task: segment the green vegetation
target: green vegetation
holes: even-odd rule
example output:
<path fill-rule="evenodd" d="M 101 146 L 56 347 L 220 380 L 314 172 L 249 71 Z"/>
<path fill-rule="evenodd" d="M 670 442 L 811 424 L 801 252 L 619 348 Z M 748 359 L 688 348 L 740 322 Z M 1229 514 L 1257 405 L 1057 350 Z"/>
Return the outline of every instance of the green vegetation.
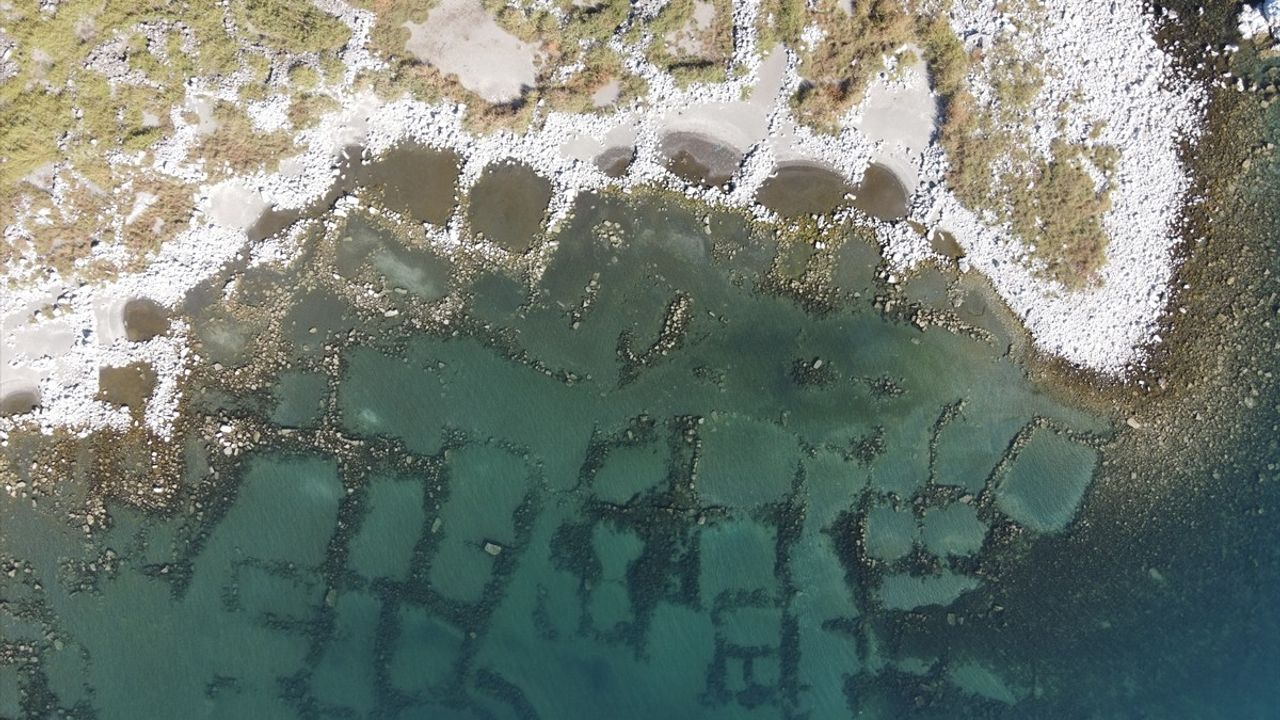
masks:
<path fill-rule="evenodd" d="M 1102 127 L 1095 127 L 1088 145 L 1054 142 L 1048 159 L 1033 156 L 1021 131 L 1021 122 L 1044 83 L 1041 70 L 1002 44 L 993 49 L 997 59 L 990 79 L 997 101 L 994 110 L 980 107 L 964 83 L 971 61 L 945 19 L 918 20 L 917 31 L 934 86 L 943 99 L 939 140 L 951 161 L 947 182 L 960 201 L 974 210 L 992 212 L 998 220 L 1010 223 L 1016 237 L 1031 248 L 1034 257 L 1043 264 L 1043 274 L 1073 289 L 1089 282 L 1104 263 L 1108 238 L 1101 220 L 1110 207 L 1109 185 L 1099 190 L 1086 167 L 1091 164 L 1105 179 L 1113 176 L 1120 152 L 1113 146 L 1097 143 Z"/>
<path fill-rule="evenodd" d="M 290 90 L 294 92 L 304 92 L 312 90 L 320 84 L 321 76 L 319 72 L 310 66 L 304 65 L 295 65 L 289 69 L 287 76 L 287 85 Z"/>
<path fill-rule="evenodd" d="M 619 83 L 619 95 L 617 101 L 604 109 L 611 110 L 614 106 L 622 104 L 643 94 L 645 87 L 643 80 L 625 71 L 621 59 L 616 52 L 605 46 L 596 46 L 583 53 L 582 61 L 584 69 L 558 84 L 553 83 L 547 72 L 539 81 L 539 86 L 544 88 L 540 97 L 554 110 L 581 113 L 597 111 L 593 101 L 594 94 L 615 80 Z"/>
<path fill-rule="evenodd" d="M 247 52 L 243 59 L 243 68 L 248 71 L 249 78 L 238 87 L 238 95 L 241 100 L 248 101 L 262 100 L 269 95 L 272 89 L 270 85 L 272 70 L 272 61 L 265 53 Z"/>
<path fill-rule="evenodd" d="M 820 0 L 812 18 L 823 32 L 823 38 L 811 49 L 802 53 L 799 71 L 803 81 L 792 102 L 799 120 L 820 129 L 835 130 L 839 117 L 862 98 L 870 79 L 884 68 L 884 57 L 893 55 L 900 47 L 914 38 L 914 21 L 899 0 L 864 0 L 854 3 L 850 13 L 840 7 L 838 0 Z"/>
<path fill-rule="evenodd" d="M 573 46 L 584 40 L 593 43 L 604 44 L 627 19 L 630 13 L 631 5 L 630 0 L 607 0 L 587 6 L 577 5 L 569 0 L 560 4 L 567 17 L 562 33 L 562 45 Z"/>
<path fill-rule="evenodd" d="M 991 79 L 991 84 L 1003 117 L 1011 119 L 1028 110 L 1043 85 L 1043 73 L 1035 64 L 1018 57 L 1006 43 L 997 44 Z"/>
<path fill-rule="evenodd" d="M 0 195 L 11 200 L 21 179 L 42 165 L 63 159 L 67 148 L 90 142 L 102 152 L 129 139 L 136 148 L 151 129 L 142 122 L 144 110 L 165 117 L 170 104 L 182 96 L 187 64 L 175 40 L 154 48 L 134 26 L 144 20 L 167 26 L 167 17 L 178 9 L 161 2 L 113 2 L 74 0 L 58 4 L 52 12 L 42 12 L 30 3 L 4 12 L 6 34 L 17 44 L 11 60 L 19 66 L 18 75 L 0 84 L 0 134 L 5 138 L 0 157 Z M 109 85 L 106 76 L 84 67 L 94 49 L 115 37 L 123 38 L 126 66 L 144 74 L 153 86 L 117 81 Z M 226 35 L 208 19 L 209 13 L 193 11 L 189 29 L 196 38 L 214 46 Z M 210 53 L 216 71 L 220 53 Z"/>
<path fill-rule="evenodd" d="M 234 16 L 241 29 L 262 44 L 291 53 L 318 52 L 340 49 L 349 38 L 349 29 L 337 19 L 324 13 L 308 2 L 298 2 L 294 0 L 237 0 L 233 5 Z"/>
<path fill-rule="evenodd" d="M 793 47 L 798 44 L 806 22 L 807 11 L 805 0 L 762 0 L 759 11 L 759 36 L 761 48 L 767 50 L 781 42 Z"/>
<path fill-rule="evenodd" d="M 1016 237 L 1033 248 L 1034 256 L 1043 262 L 1045 274 L 1071 288 L 1085 284 L 1104 263 L 1107 238 L 1101 219 L 1110 207 L 1108 187 L 1099 192 L 1084 163 L 1090 163 L 1105 176 L 1112 175 L 1119 151 L 1108 145 L 1070 145 L 1061 141 L 1054 142 L 1049 159 L 1033 157 L 1017 134 L 996 124 L 992 112 L 978 109 L 968 91 L 962 91 L 950 100 L 940 138 L 951 162 L 948 183 L 961 201 L 973 209 L 993 211 L 999 219 L 1010 222 Z"/>
<path fill-rule="evenodd" d="M 287 113 L 290 123 L 295 130 L 307 127 L 316 122 L 323 114 L 338 109 L 339 105 L 334 99 L 327 95 L 311 92 L 302 92 L 293 94 Z"/>
<path fill-rule="evenodd" d="M 99 215 L 105 198 L 101 191 L 94 191 L 83 185 L 66 194 L 61 205 L 42 219 L 31 223 L 29 243 L 20 241 L 16 247 L 5 248 L 12 254 L 33 253 L 46 265 L 65 271 L 73 267 L 76 261 L 85 257 L 105 226 L 104 218 Z M 6 264 L 11 260 L 5 257 Z"/>
<path fill-rule="evenodd" d="M 678 84 L 685 86 L 698 82 L 720 82 L 726 79 L 733 49 L 732 6 L 730 0 L 671 0 L 647 25 L 637 26 L 632 35 L 637 35 L 641 27 L 652 36 L 646 51 L 648 59 L 671 74 Z M 710 18 L 699 18 L 699 14 L 710 11 Z"/>
<path fill-rule="evenodd" d="M 377 19 L 370 34 L 369 43 L 370 48 L 392 63 L 416 62 L 416 58 L 405 50 L 405 43 L 411 38 L 408 29 L 404 27 L 404 23 L 424 23 L 431 8 L 436 4 L 436 0 L 413 0 L 405 2 L 395 2 L 391 0 L 357 0 L 354 4 L 375 14 Z"/>
<path fill-rule="evenodd" d="M 134 266 L 128 269 L 142 269 L 138 265 L 142 255 L 159 249 L 162 241 L 186 224 L 193 211 L 190 187 L 178 181 L 163 179 L 147 179 L 139 182 L 135 189 L 139 193 L 147 193 L 155 199 L 129 224 L 124 227 L 124 239 L 127 246 L 135 252 Z"/>
<path fill-rule="evenodd" d="M 443 75 L 433 67 L 412 58 L 402 58 L 389 61 L 389 71 L 370 76 L 363 76 L 358 80 L 364 88 L 386 98 L 395 98 L 405 94 L 424 101 L 431 101 L 443 97 L 455 81 Z M 456 87 L 461 94 L 466 92 L 460 85 Z"/>
<path fill-rule="evenodd" d="M 156 230 L 185 220 L 190 195 L 178 185 L 149 185 L 133 165 L 107 163 L 110 152 L 144 153 L 172 131 L 171 110 L 183 101 L 189 77 L 222 77 L 247 69 L 249 79 L 238 86 L 240 102 L 266 98 L 287 88 L 291 96 L 289 118 L 295 128 L 307 127 L 335 104 L 324 88 L 345 73 L 337 54 L 350 35 L 347 26 L 308 3 L 288 0 L 231 0 L 226 6 L 185 0 L 64 0 L 43 11 L 29 3 L 0 7 L 0 22 L 14 45 L 18 74 L 0 84 L 0 203 L 28 214 L 48 209 L 47 218 L 32 229 L 32 249 L 64 267 L 108 228 L 97 218 L 104 206 L 128 207 L 137 191 L 161 198 L 125 229 L 125 241 L 141 250 L 155 241 Z M 762 50 L 780 41 L 800 51 L 801 86 L 791 101 L 799 121 L 820 130 L 836 131 L 840 116 L 861 99 L 888 56 L 910 65 L 919 51 L 942 102 L 940 140 L 950 159 L 949 183 L 963 203 L 1007 223 L 1032 247 L 1050 275 L 1071 286 L 1085 282 L 1102 263 L 1107 243 L 1100 219 L 1110 205 L 1105 180 L 1099 192 L 1094 179 L 1112 177 L 1120 157 L 1117 149 L 1099 142 L 1100 125 L 1085 144 L 1056 144 L 1046 159 L 1028 152 L 1022 128 L 1044 82 L 1037 64 L 998 42 L 986 64 L 968 55 L 947 21 L 948 0 L 854 0 L 846 9 L 836 0 L 763 0 L 758 23 Z M 490 104 L 406 51 L 407 23 L 423 23 L 437 0 L 355 0 L 378 15 L 370 45 L 388 61 L 389 70 L 366 73 L 358 81 L 385 97 L 408 93 L 427 102 L 447 97 L 468 105 L 467 126 L 475 132 L 526 128 L 548 110 L 579 112 L 605 111 L 643 95 L 643 80 L 626 71 L 622 58 L 607 42 L 623 29 L 625 42 L 642 43 L 647 58 L 682 84 L 726 79 L 733 53 L 732 0 L 672 0 L 647 22 L 634 15 L 630 0 L 601 0 L 590 5 L 558 0 L 558 12 L 497 0 L 480 0 L 502 28 L 538 46 L 541 59 L 537 86 L 512 103 Z M 255 133 L 240 106 L 222 103 L 214 111 L 220 127 L 200 139 L 192 154 L 215 176 L 267 168 L 295 148 L 286 132 Z M 966 87 L 970 67 L 986 67 L 997 103 L 981 108 Z M 56 166 L 74 198 L 56 207 L 36 176 Z M 615 81 L 621 90 L 616 104 L 597 110 L 592 96 Z M 817 25 L 822 38 L 807 50 L 799 40 L 809 24 Z M 0 246 L 1 261 L 20 249 Z M 563 78 L 557 70 L 581 67 Z"/>
<path fill-rule="evenodd" d="M 193 150 L 192 157 L 203 159 L 207 169 L 215 174 L 242 174 L 265 168 L 269 169 L 294 147 L 292 135 L 282 131 L 263 133 L 254 130 L 248 116 L 236 106 L 221 101 L 215 106 L 213 116 L 218 128 L 202 139 L 199 145 Z"/>
<path fill-rule="evenodd" d="M 467 102 L 467 113 L 463 119 L 464 126 L 473 133 L 486 134 L 501 130 L 520 132 L 527 130 L 533 124 L 538 101 L 541 96 L 541 91 L 535 88 L 529 90 L 519 99 L 510 103 L 488 104 L 477 96 L 469 94 L 474 100 Z"/>
<path fill-rule="evenodd" d="M 385 0 L 364 0 L 358 4 L 376 13 L 378 19 L 371 37 L 371 46 L 390 62 L 390 72 L 366 79 L 376 91 L 388 97 L 404 93 L 426 101 L 447 97 L 467 105 L 466 126 L 474 132 L 486 132 L 500 129 L 521 130 L 534 121 L 540 100 L 547 109 L 574 112 L 594 112 L 592 97 L 602 87 L 615 80 L 621 84 L 618 102 L 623 104 L 643 92 L 643 81 L 624 70 L 620 56 L 605 44 L 627 19 L 631 8 L 629 0 L 608 0 L 584 6 L 568 0 L 560 1 L 561 21 L 549 11 L 517 7 L 498 0 L 482 0 L 482 5 L 501 27 L 522 40 L 537 45 L 542 55 L 537 87 L 526 91 L 517 101 L 491 104 L 462 86 L 454 76 L 445 75 L 404 49 L 410 34 L 403 24 L 424 22 L 437 0 L 402 3 Z M 558 69 L 581 64 L 583 69 L 565 78 L 559 77 Z"/>
<path fill-rule="evenodd" d="M 922 16 L 917 20 L 917 39 L 923 48 L 926 64 L 929 69 L 933 86 L 938 93 L 946 100 L 951 98 L 963 88 L 969 63 L 969 59 L 961 43 L 952 30 L 945 16 L 926 17 Z"/>
<path fill-rule="evenodd" d="M 1015 234 L 1025 242 L 1034 245 L 1035 256 L 1046 263 L 1046 272 L 1052 277 L 1070 287 L 1078 286 L 1094 276 L 1104 262 L 1108 237 L 1102 225 L 1102 216 L 1111 208 L 1108 192 L 1096 192 L 1094 181 L 1085 168 L 1085 159 L 1080 147 L 1073 147 L 1062 141 L 1055 141 L 1050 158 L 1037 163 L 1026 184 L 1012 186 L 1011 217 Z"/>
<path fill-rule="evenodd" d="M 996 209 L 1000 206 L 1001 195 L 995 165 L 1002 160 L 1017 162 L 1023 159 L 1015 156 L 1022 150 L 1008 132 L 997 127 L 991 115 L 978 107 L 972 95 L 965 89 L 949 98 L 940 132 L 940 141 L 951 163 L 947 180 L 952 189 L 964 204 L 976 210 Z"/>
<path fill-rule="evenodd" d="M 526 91 L 522 97 L 510 103 L 492 104 L 463 87 L 455 76 L 443 74 L 435 67 L 411 57 L 402 57 L 390 63 L 389 71 L 359 78 L 360 84 L 382 97 L 394 98 L 406 95 L 419 101 L 430 102 L 446 98 L 465 104 L 467 111 L 463 121 L 468 130 L 478 133 L 485 133 L 503 129 L 517 131 L 528 127 L 532 121 L 540 93 L 536 88 Z"/>
<path fill-rule="evenodd" d="M 1120 152 L 1115 146 L 1104 144 L 1095 144 L 1090 147 L 1088 156 L 1093 165 L 1105 175 L 1109 177 L 1115 174 L 1116 167 L 1120 159 Z"/>
<path fill-rule="evenodd" d="M 113 231 L 101 214 L 104 207 L 130 208 L 135 192 L 146 191 L 161 198 L 124 231 L 125 246 L 136 253 L 145 252 L 155 240 L 153 231 L 189 212 L 189 189 L 151 187 L 136 165 L 107 163 L 111 152 L 144 153 L 172 131 L 171 110 L 185 99 L 187 81 L 194 77 L 223 77 L 246 67 L 258 78 L 241 89 L 244 99 L 269 95 L 267 55 L 280 52 L 321 51 L 308 62 L 330 67 L 349 32 L 343 24 L 307 4 L 273 0 L 234 0 L 230 7 L 193 0 L 63 0 L 45 7 L 31 1 L 0 6 L 0 24 L 15 47 L 10 58 L 18 73 L 0 84 L 0 203 L 16 215 L 47 211 L 44 220 L 25 223 L 33 237 L 0 245 L 0 261 L 36 251 L 48 265 L 67 272 L 97 238 Z M 237 144 L 205 140 L 205 151 L 223 168 L 248 166 L 251 144 L 261 141 L 247 135 Z M 64 201 L 56 205 L 39 183 L 25 181 L 37 171 L 55 166 L 67 188 Z M 228 11 L 242 35 L 232 34 L 226 25 Z M 267 139 L 267 153 L 284 147 L 275 139 Z"/>

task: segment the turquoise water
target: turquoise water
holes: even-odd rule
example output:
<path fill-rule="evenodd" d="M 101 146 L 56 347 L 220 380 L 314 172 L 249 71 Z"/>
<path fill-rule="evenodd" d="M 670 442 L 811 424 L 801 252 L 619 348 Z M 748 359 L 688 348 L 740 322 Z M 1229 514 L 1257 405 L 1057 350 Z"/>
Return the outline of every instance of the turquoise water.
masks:
<path fill-rule="evenodd" d="M 977 279 L 932 270 L 895 287 L 877 279 L 878 251 L 853 227 L 834 230 L 821 250 L 730 215 L 686 208 L 665 197 L 622 199 L 584 196 L 564 228 L 528 242 L 550 254 L 545 268 L 520 255 L 475 253 L 447 259 L 412 233 L 359 213 L 312 237 L 296 268 L 244 270 L 228 299 L 190 317 L 205 359 L 189 385 L 188 421 L 179 427 L 185 478 L 165 511 L 152 513 L 108 500 L 108 525 L 88 532 L 67 517 L 94 495 L 91 461 L 35 504 L 4 500 L 0 561 L 0 717 L 367 718 L 578 718 L 1213 717 L 1198 700 L 1169 694 L 1186 659 L 1248 650 L 1259 674 L 1276 667 L 1276 653 L 1194 623 L 1213 583 L 1189 583 L 1178 561 L 1149 565 L 1115 543 L 1134 542 L 1088 504 L 1117 430 L 1114 419 L 1093 414 L 1029 380 L 995 302 Z M 1222 614 L 1236 628 L 1274 587 L 1275 571 L 1253 573 Z M 1181 535 L 1189 565 L 1234 587 L 1235 563 L 1207 566 L 1197 536 Z M 1268 718 L 1265 704 L 1216 716 Z M 1269 525 L 1249 526 L 1259 539 L 1275 536 Z M 522 196 L 512 217 L 532 217 Z M 1160 529 L 1142 542 L 1180 536 Z"/>

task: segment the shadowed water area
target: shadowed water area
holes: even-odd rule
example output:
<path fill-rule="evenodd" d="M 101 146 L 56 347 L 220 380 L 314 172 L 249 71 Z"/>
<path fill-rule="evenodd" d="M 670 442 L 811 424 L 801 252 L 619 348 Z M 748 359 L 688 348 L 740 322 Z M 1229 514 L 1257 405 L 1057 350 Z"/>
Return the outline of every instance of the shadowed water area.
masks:
<path fill-rule="evenodd" d="M 853 205 L 873 217 L 882 220 L 896 220 L 906 217 L 908 209 L 909 195 L 902 183 L 887 167 L 873 162 L 867 169 L 854 192 Z"/>
<path fill-rule="evenodd" d="M 385 207 L 417 220 L 442 225 L 447 221 L 454 207 L 456 186 L 459 174 L 460 157 L 454 152 L 409 145 L 389 153 L 376 162 L 363 166 L 360 180 Z"/>
<path fill-rule="evenodd" d="M 689 132 L 674 132 L 664 137 L 659 145 L 659 150 L 669 170 L 678 177 L 688 182 L 708 187 L 719 187 L 729 182 L 742 160 L 742 152 L 701 134 Z"/>
<path fill-rule="evenodd" d="M 7 393 L 0 402 L 0 415 L 17 415 L 28 412 L 39 406 L 40 398 L 38 392 L 34 390 L 21 389 Z"/>
<path fill-rule="evenodd" d="M 2 506 L 0 625 L 5 641 L 40 647 L 32 663 L 0 663 L 0 717 L 36 717 L 52 707 L 79 717 L 430 718 L 961 718 L 1082 716 L 1072 675 L 1085 650 L 1040 645 L 1037 621 L 1010 627 L 1007 616 L 1028 614 L 1052 623 L 1065 564 L 1118 425 L 1027 378 L 1017 332 L 980 278 L 933 267 L 889 287 L 876 272 L 882 260 L 868 230 L 845 224 L 827 232 L 823 249 L 726 212 L 687 207 L 671 195 L 580 196 L 570 219 L 542 237 L 549 185 L 523 165 L 488 170 L 467 199 L 471 226 L 510 254 L 430 248 L 417 222 L 442 222 L 412 194 L 390 187 L 399 158 L 374 164 L 365 200 L 411 217 L 405 224 L 361 210 L 311 226 L 292 266 L 239 269 L 197 291 L 187 319 L 203 360 L 191 379 L 178 436 L 182 477 L 160 513 L 111 501 L 109 526 L 89 528 L 60 514 L 83 501 L 99 472 L 146 478 L 147 457 L 123 447 L 113 465 L 72 459 L 61 498 Z M 762 193 L 813 213 L 845 192 L 784 171 Z M 104 394 L 131 409 L 155 377 L 144 365 L 105 372 Z M 457 162 L 432 156 L 449 178 L 424 183 L 434 198 L 451 197 Z M 517 254 L 554 240 L 545 268 Z M 1044 596 L 1026 595 L 1025 573 L 1048 579 Z M 1093 619 L 1067 630 L 1083 638 L 1101 620 Z"/>
<path fill-rule="evenodd" d="M 169 324 L 168 312 L 160 305 L 149 299 L 131 299 L 123 306 L 123 323 L 126 336 L 130 341 L 137 342 L 148 340 L 167 331 Z"/>
<path fill-rule="evenodd" d="M 906 189 L 887 167 L 872 163 L 867 169 L 861 181 L 853 188 L 841 176 L 828 168 L 806 164 L 783 165 L 763 183 L 757 194 L 757 202 L 787 218 L 826 214 L 847 204 L 878 220 L 897 220 L 906 216 L 909 198 Z"/>
<path fill-rule="evenodd" d="M 763 183 L 757 194 L 757 202 L 786 217 L 828 213 L 846 203 L 846 195 L 851 196 L 852 190 L 837 173 L 821 167 L 797 164 L 782 166 L 768 179 Z"/>
<path fill-rule="evenodd" d="M 630 146 L 609 148 L 596 157 L 594 164 L 609 177 L 620 178 L 624 176 L 634 160 L 636 150 Z"/>
<path fill-rule="evenodd" d="M 552 194 L 551 184 L 525 164 L 505 163 L 487 167 L 472 190 L 468 218 L 472 231 L 511 251 L 523 252 L 536 240 Z"/>

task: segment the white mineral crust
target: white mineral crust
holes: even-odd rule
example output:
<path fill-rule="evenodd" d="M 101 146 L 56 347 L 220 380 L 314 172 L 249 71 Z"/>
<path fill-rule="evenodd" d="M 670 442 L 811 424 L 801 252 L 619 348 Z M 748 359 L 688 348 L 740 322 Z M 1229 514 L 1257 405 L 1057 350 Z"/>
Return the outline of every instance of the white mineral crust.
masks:
<path fill-rule="evenodd" d="M 464 129 L 460 105 L 377 97 L 355 85 L 358 72 L 382 66 L 366 47 L 374 16 L 337 0 L 316 0 L 354 30 L 341 56 L 348 67 L 344 82 L 326 89 L 342 107 L 296 138 L 303 152 L 280 163 L 282 169 L 212 185 L 187 151 L 212 128 L 209 110 L 215 100 L 235 100 L 237 77 L 214 84 L 198 77 L 189 82 L 187 100 L 170 114 L 176 132 L 154 149 L 155 171 L 193 183 L 198 211 L 188 226 L 165 244 L 145 269 L 104 282 L 80 284 L 51 273 L 37 283 L 15 286 L 12 273 L 0 278 L 0 373 L 38 386 L 41 403 L 32 416 L 0 419 L 0 432 L 31 419 L 44 428 L 66 427 L 82 431 L 127 424 L 127 412 L 97 400 L 98 369 L 140 361 L 151 362 L 159 381 L 144 415 L 149 428 L 164 437 L 170 433 L 182 376 L 191 361 L 186 326 L 176 321 L 168 335 L 132 344 L 109 331 L 124 300 L 144 296 L 170 308 L 245 249 L 253 262 L 289 262 L 298 247 L 297 234 L 247 247 L 250 215 L 269 207 L 302 209 L 329 191 L 339 153 L 354 145 L 371 157 L 409 140 L 455 151 L 462 157 L 460 190 L 469 189 L 492 161 L 524 161 L 553 183 L 552 224 L 565 219 L 578 192 L 595 188 L 659 185 L 715 205 L 742 207 L 766 220 L 774 216 L 754 202 L 754 192 L 780 162 L 824 164 L 856 184 L 873 158 L 913 172 L 918 185 L 909 219 L 950 231 L 966 252 L 966 264 L 986 274 L 1043 349 L 1081 367 L 1120 377 L 1142 358 L 1168 300 L 1178 216 L 1189 184 L 1178 144 L 1195 137 L 1203 103 L 1201 91 L 1179 79 L 1153 37 L 1153 21 L 1139 0 L 1043 0 L 1043 22 L 1024 28 L 1013 27 L 996 0 L 956 0 L 950 18 L 957 35 L 972 42 L 1010 32 L 1018 49 L 1036 57 L 1045 75 L 1031 132 L 1032 150 L 1044 153 L 1055 136 L 1080 142 L 1102 121 L 1101 138 L 1121 152 L 1105 225 L 1111 237 L 1107 262 L 1096 285 L 1072 292 L 1037 275 L 1024 259 L 1027 248 L 1010 239 L 1009 231 L 963 207 L 943 182 L 949 162 L 936 141 L 924 148 L 887 136 L 873 140 L 856 125 L 893 126 L 870 105 L 852 110 L 838 136 L 820 135 L 795 122 L 787 99 L 799 83 L 796 55 L 777 51 L 763 58 L 755 34 L 758 0 L 734 2 L 734 74 L 725 82 L 680 88 L 617 35 L 610 45 L 623 52 L 626 67 L 649 82 L 647 101 L 604 116 L 548 113 L 536 132 L 475 135 Z M 663 135 L 676 130 L 695 130 L 745 153 L 731 191 L 690 186 L 665 169 L 659 146 Z M 922 262 L 941 260 L 905 221 L 875 224 L 893 272 L 900 275 Z M 560 149 L 568 139 L 633 140 L 636 156 L 624 179 L 609 178 L 587 157 Z M 38 311 L 55 299 L 70 342 L 37 348 L 25 339 L 55 319 Z M 274 96 L 250 107 L 252 123 L 263 130 L 286 127 L 288 105 Z M 455 216 L 444 228 L 430 229 L 426 236 L 446 251 L 465 242 L 462 220 Z M 1270 0 L 1256 13 L 1277 26 L 1280 0 Z M 974 93 L 989 102 L 991 88 L 975 78 Z M 1074 109 L 1063 119 L 1054 108 L 1068 98 Z M 905 104 L 914 118 L 922 114 L 920 98 Z"/>

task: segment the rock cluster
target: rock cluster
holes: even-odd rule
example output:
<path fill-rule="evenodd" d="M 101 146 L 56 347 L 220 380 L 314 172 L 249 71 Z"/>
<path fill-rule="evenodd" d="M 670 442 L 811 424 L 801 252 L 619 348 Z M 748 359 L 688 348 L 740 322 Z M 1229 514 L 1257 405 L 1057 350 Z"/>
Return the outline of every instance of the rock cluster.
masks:
<path fill-rule="evenodd" d="M 1247 40 L 1269 35 L 1276 40 L 1280 41 L 1280 0 L 1266 0 L 1256 5 L 1245 3 L 1241 9 L 1238 19 L 1238 29 L 1241 36 Z"/>

